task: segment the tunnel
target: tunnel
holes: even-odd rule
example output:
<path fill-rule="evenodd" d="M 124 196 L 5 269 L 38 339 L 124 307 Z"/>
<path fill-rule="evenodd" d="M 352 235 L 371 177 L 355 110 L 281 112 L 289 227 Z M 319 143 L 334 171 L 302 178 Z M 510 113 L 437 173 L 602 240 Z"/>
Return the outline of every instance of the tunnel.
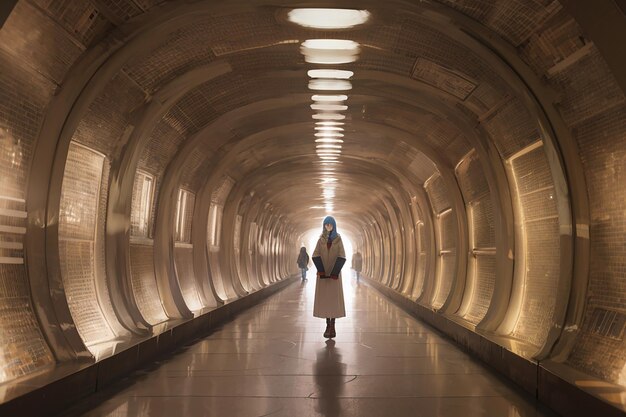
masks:
<path fill-rule="evenodd" d="M 565 416 L 622 415 L 626 410 L 626 63 L 626 3 L 621 0 L 574 1 L 570 0 L 314 0 L 305 2 L 277 0 L 3 0 L 0 10 L 0 415 L 54 415 L 147 366 L 271 299 L 284 307 L 300 281 L 295 260 L 302 245 L 312 251 L 326 215 L 333 215 L 348 250 L 342 281 L 347 298 L 357 283 L 349 268 L 353 252 L 362 254 L 363 264 L 358 288 L 434 331 L 549 411 Z M 310 275 L 302 297 L 317 284 Z M 342 349 L 341 328 L 337 337 L 335 349 Z"/>

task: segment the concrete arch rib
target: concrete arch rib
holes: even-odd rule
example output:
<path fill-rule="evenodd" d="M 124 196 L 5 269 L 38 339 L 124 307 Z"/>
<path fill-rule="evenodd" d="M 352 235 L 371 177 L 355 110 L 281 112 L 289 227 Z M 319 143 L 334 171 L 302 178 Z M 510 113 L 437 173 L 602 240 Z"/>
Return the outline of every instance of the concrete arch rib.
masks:
<path fill-rule="evenodd" d="M 42 329 L 55 356 L 62 361 L 82 357 L 87 358 L 91 356 L 78 335 L 65 300 L 58 258 L 58 231 L 57 224 L 62 181 L 70 140 L 88 106 L 130 57 L 146 52 L 163 41 L 169 33 L 190 20 L 200 19 L 216 7 L 204 4 L 168 12 L 151 14 L 135 24 L 129 24 L 115 32 L 108 41 L 102 42 L 89 50 L 67 75 L 63 87 L 51 102 L 43 122 L 31 165 L 38 169 L 31 169 L 27 194 L 28 208 L 28 238 L 25 249 L 29 254 L 28 275 L 36 313 L 43 325 Z M 146 324 L 138 317 L 137 312 L 126 312 L 120 305 L 117 317 L 123 326 L 136 333 L 145 333 Z M 45 188 L 48 193 L 40 193 Z"/>
<path fill-rule="evenodd" d="M 496 69 L 519 94 L 540 123 L 555 181 L 561 193 L 561 202 L 560 215 L 565 218 L 570 217 L 569 224 L 572 232 L 562 235 L 562 261 L 570 260 L 564 264 L 559 281 L 559 291 L 568 295 L 559 297 L 553 320 L 554 324 L 545 343 L 537 353 L 537 357 L 546 358 L 559 339 L 558 351 L 563 358 L 570 353 L 578 331 L 561 332 L 561 328 L 580 329 L 585 302 L 588 279 L 590 246 L 588 233 L 590 221 L 589 199 L 587 193 L 587 183 L 579 156 L 578 146 L 555 105 L 558 101 L 556 93 L 548 87 L 520 57 L 518 51 L 500 37 L 492 33 L 489 29 L 472 19 L 445 6 L 433 5 L 433 10 L 441 15 L 445 14 L 451 21 L 453 26 L 461 30 L 464 35 L 455 34 L 455 38 L 490 61 Z M 486 329 L 492 329 L 494 324 L 499 321 L 488 315 L 480 326 Z M 571 1 L 563 4 L 576 16 L 584 7 L 574 6 Z M 620 27 L 616 23 L 619 13 L 615 13 L 608 26 Z M 617 64 L 614 53 L 611 58 L 613 63 Z M 608 2 L 604 2 L 603 7 L 608 6 Z M 606 40 L 601 34 L 602 42 Z M 567 229 L 567 223 L 562 228 Z"/>
<path fill-rule="evenodd" d="M 144 320 L 134 302 L 134 295 L 130 286 L 129 257 L 129 226 L 131 207 L 131 199 L 137 166 L 142 149 L 147 145 L 152 128 L 183 95 L 208 79 L 219 76 L 230 71 L 230 66 L 222 62 L 216 62 L 204 67 L 193 70 L 178 78 L 158 91 L 150 101 L 146 104 L 141 116 L 126 143 L 124 151 L 112 165 L 109 190 L 110 195 L 107 213 L 107 245 L 108 275 L 111 286 L 111 293 L 117 295 L 116 306 L 123 306 L 125 302 L 130 304 L 134 322 Z M 166 205 L 159 204 L 155 239 L 158 243 L 153 246 L 155 251 L 162 250 L 155 258 L 159 264 L 157 281 L 167 314 L 171 317 L 184 316 L 190 317 L 190 313 L 184 304 L 181 304 L 181 296 L 171 269 L 168 274 L 163 274 L 163 264 L 171 260 L 170 256 L 160 255 L 170 253 L 163 248 L 162 240 L 168 241 L 167 232 L 160 227 L 159 219 L 171 214 L 172 207 L 166 213 Z M 173 190 L 180 174 L 169 170 L 165 175 L 161 197 L 166 196 L 171 202 Z M 170 299 L 169 294 L 175 295 Z M 172 225 L 169 221 L 166 226 Z"/>
<path fill-rule="evenodd" d="M 28 212 L 27 240 L 25 249 L 28 254 L 28 275 L 36 313 L 43 325 L 42 329 L 51 348 L 58 360 L 63 361 L 82 357 L 87 358 L 91 357 L 75 328 L 65 297 L 58 259 L 58 215 L 63 175 L 71 138 L 88 106 L 112 77 L 133 54 L 145 50 L 147 39 L 156 46 L 167 32 L 166 27 L 175 28 L 181 23 L 174 21 L 166 21 L 160 26 L 144 32 L 142 28 L 134 28 L 135 32 L 143 32 L 142 40 L 129 45 L 120 41 L 103 43 L 92 48 L 72 69 L 58 95 L 53 98 L 43 122 L 31 166 L 38 169 L 31 169 L 27 194 Z M 146 326 L 124 310 L 117 317 L 126 328 L 141 333 Z M 49 192 L 42 193 L 43 188 Z"/>

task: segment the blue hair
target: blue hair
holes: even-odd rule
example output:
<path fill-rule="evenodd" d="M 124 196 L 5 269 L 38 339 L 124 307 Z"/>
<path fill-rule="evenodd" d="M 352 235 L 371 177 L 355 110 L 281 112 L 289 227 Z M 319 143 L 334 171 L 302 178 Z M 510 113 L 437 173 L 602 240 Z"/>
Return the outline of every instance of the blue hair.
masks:
<path fill-rule="evenodd" d="M 337 228 L 335 219 L 331 216 L 327 216 L 323 221 L 323 233 L 325 233 L 325 226 L 326 224 L 330 224 L 333 226 L 333 230 L 331 231 L 329 235 L 329 239 L 332 241 L 333 240 L 337 237 Z"/>

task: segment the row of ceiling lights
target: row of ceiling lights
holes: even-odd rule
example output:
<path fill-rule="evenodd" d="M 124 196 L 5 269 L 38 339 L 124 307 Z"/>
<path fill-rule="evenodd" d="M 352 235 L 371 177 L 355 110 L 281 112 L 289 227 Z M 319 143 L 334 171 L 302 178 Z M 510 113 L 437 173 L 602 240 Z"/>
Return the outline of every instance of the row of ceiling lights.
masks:
<path fill-rule="evenodd" d="M 342 152 L 346 116 L 342 113 L 348 109 L 346 92 L 352 89 L 351 79 L 354 73 L 344 69 L 336 69 L 328 66 L 348 64 L 357 61 L 361 46 L 355 41 L 343 39 L 308 39 L 301 44 L 301 51 L 307 63 L 325 66 L 308 71 L 309 81 L 308 88 L 316 93 L 311 97 L 313 102 L 310 106 L 314 113 L 316 153 L 320 163 L 320 184 L 322 191 L 323 207 L 327 213 L 333 212 L 337 180 L 334 174 Z M 347 29 L 366 22 L 370 15 L 368 11 L 347 9 L 293 9 L 288 16 L 289 20 L 302 26 L 317 29 Z"/>

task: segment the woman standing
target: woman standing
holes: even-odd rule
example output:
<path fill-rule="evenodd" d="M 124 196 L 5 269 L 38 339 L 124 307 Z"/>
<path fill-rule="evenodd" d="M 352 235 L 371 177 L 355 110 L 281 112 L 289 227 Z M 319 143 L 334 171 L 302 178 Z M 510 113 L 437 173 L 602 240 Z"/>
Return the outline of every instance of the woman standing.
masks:
<path fill-rule="evenodd" d="M 301 247 L 299 255 L 297 259 L 297 264 L 300 269 L 301 269 L 302 281 L 306 281 L 306 273 L 308 270 L 309 259 L 309 255 L 307 254 L 306 249 L 305 247 Z"/>
<path fill-rule="evenodd" d="M 345 317 L 345 307 L 341 279 L 341 270 L 346 260 L 346 257 L 341 237 L 337 232 L 336 222 L 333 217 L 329 216 L 323 220 L 323 232 L 317 243 L 312 259 L 317 269 L 317 279 L 315 292 L 314 309 L 313 316 L 326 319 L 327 326 L 323 337 L 330 338 L 336 337 L 335 324 L 335 318 Z"/>

